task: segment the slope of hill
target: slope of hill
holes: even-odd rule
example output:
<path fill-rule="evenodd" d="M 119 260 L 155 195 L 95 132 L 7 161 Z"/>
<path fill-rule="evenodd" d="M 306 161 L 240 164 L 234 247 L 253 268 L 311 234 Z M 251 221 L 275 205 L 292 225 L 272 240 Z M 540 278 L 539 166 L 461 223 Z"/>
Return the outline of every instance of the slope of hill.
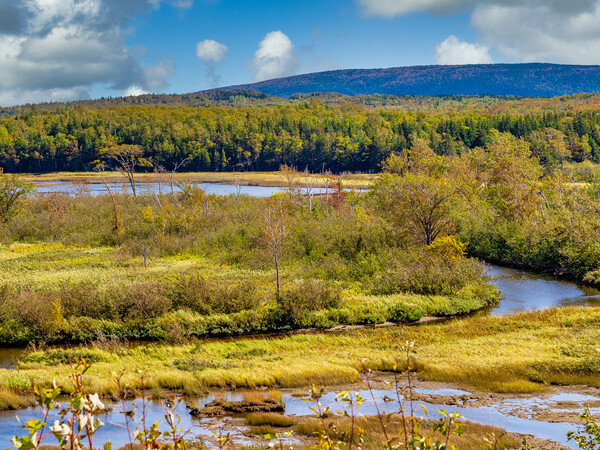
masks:
<path fill-rule="evenodd" d="M 135 96 L 83 100 L 67 102 L 40 103 L 35 105 L 29 104 L 17 106 L 0 108 L 0 117 L 16 115 L 32 109 L 40 111 L 50 111 L 62 108 L 99 108 L 129 106 L 144 106 L 155 105 L 164 106 L 199 107 L 218 106 L 229 107 L 270 106 L 282 104 L 284 99 L 257 92 L 253 92 L 245 90 L 229 90 L 223 91 L 204 92 L 187 94 L 146 94 Z"/>
<path fill-rule="evenodd" d="M 347 95 L 389 94 L 396 95 L 504 95 L 538 97 L 548 97 L 600 91 L 600 66 L 582 66 L 533 63 L 529 64 L 502 64 L 447 66 L 419 66 L 382 69 L 360 69 L 329 71 L 295 76 L 265 81 L 251 84 L 226 87 L 218 90 L 249 90 L 286 98 L 299 93 L 326 92 L 335 92 Z"/>

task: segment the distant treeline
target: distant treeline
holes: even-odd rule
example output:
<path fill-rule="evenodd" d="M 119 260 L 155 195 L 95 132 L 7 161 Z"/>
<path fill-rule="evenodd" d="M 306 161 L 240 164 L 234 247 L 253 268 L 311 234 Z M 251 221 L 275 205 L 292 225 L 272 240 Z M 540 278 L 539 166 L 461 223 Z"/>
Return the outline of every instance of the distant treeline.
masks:
<path fill-rule="evenodd" d="M 509 133 L 530 143 L 532 152 L 548 168 L 565 161 L 600 161 L 600 112 L 592 110 L 557 110 L 527 114 L 508 113 L 488 114 L 475 113 L 429 114 L 399 110 L 373 109 L 353 103 L 330 106 L 314 101 L 276 106 L 246 107 L 126 106 L 95 108 L 61 108 L 45 111 L 32 109 L 13 116 L 0 119 L 0 167 L 9 172 L 91 171 L 102 158 L 102 150 L 108 145 L 121 144 L 138 145 L 144 150 L 144 156 L 168 169 L 189 156 L 191 161 L 181 170 L 192 171 L 261 171 L 277 170 L 283 164 L 311 170 L 378 172 L 382 162 L 391 154 L 410 147 L 417 138 L 426 140 L 436 153 L 443 155 L 459 154 L 475 147 L 485 147 L 490 141 L 493 130 Z"/>

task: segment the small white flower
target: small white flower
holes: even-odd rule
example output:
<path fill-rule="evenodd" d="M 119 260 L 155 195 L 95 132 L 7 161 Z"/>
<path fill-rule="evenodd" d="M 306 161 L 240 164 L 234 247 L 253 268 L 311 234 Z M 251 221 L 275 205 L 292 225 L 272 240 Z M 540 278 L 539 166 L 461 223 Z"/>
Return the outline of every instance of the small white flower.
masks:
<path fill-rule="evenodd" d="M 80 414 L 79 417 L 80 426 L 82 429 L 85 428 L 89 420 L 90 419 L 89 414 Z"/>
<path fill-rule="evenodd" d="M 94 411 L 103 410 L 105 409 L 105 405 L 100 401 L 99 396 L 97 393 L 95 394 L 89 395 L 88 398 L 92 406 L 92 410 Z"/>

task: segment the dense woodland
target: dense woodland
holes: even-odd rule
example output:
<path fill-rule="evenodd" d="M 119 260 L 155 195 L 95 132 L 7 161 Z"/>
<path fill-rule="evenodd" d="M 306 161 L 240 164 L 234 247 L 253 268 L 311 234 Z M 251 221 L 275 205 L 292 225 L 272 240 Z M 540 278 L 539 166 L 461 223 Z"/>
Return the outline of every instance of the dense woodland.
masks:
<path fill-rule="evenodd" d="M 187 157 L 191 157 L 184 171 L 274 171 L 284 164 L 311 171 L 354 172 L 379 172 L 383 161 L 392 154 L 411 147 L 417 139 L 424 139 L 438 155 L 457 155 L 488 145 L 494 131 L 505 132 L 528 143 L 534 156 L 548 169 L 565 162 L 600 161 L 600 114 L 593 106 L 598 98 L 593 96 L 556 99 L 531 113 L 514 112 L 528 105 L 528 100 L 488 98 L 416 97 L 396 101 L 391 96 L 371 96 L 344 102 L 334 96 L 327 97 L 332 103 L 328 105 L 306 96 L 277 105 L 249 107 L 193 106 L 142 106 L 70 107 L 14 109 L 0 121 L 0 167 L 9 172 L 92 171 L 103 158 L 104 148 L 119 144 L 140 146 L 146 158 L 168 169 Z M 274 98 L 258 94 L 245 96 L 214 93 L 211 98 L 217 103 L 244 99 L 259 105 Z M 415 110 L 420 103 L 428 113 L 408 111 L 407 103 Z M 450 112 L 456 104 L 463 104 L 459 112 Z M 485 106 L 488 112 L 478 112 Z"/>
<path fill-rule="evenodd" d="M 378 69 L 346 69 L 304 74 L 263 81 L 251 84 L 222 88 L 251 90 L 287 98 L 297 93 L 334 92 L 350 95 L 368 95 L 374 93 L 393 95 L 443 95 L 448 94 L 471 95 L 510 95 L 547 97 L 586 92 L 600 92 L 600 67 L 589 65 L 584 66 L 532 63 L 518 64 L 433 65 L 427 66 L 413 66 Z"/>

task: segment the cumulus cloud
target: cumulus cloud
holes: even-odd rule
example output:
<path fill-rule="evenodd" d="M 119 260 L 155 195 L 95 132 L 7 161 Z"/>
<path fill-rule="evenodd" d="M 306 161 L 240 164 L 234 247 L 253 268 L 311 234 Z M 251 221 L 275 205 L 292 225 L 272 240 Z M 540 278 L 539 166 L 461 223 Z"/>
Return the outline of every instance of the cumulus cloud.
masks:
<path fill-rule="evenodd" d="M 227 46 L 214 40 L 208 39 L 197 43 L 196 52 L 197 57 L 204 61 L 206 69 L 206 74 L 207 78 L 214 87 L 219 86 L 221 77 L 217 72 L 217 65 L 226 57 L 228 50 Z"/>
<path fill-rule="evenodd" d="M 435 55 L 435 59 L 438 64 L 445 65 L 476 64 L 486 64 L 493 63 L 493 60 L 489 54 L 489 48 L 483 45 L 477 44 L 473 44 L 459 40 L 456 36 L 451 35 L 436 47 Z"/>
<path fill-rule="evenodd" d="M 300 59 L 295 53 L 293 44 L 289 37 L 281 31 L 274 31 L 267 34 L 264 39 L 260 42 L 258 50 L 255 53 L 253 61 L 254 71 L 254 80 L 259 81 L 287 76 L 296 73 L 300 65 Z"/>
<path fill-rule="evenodd" d="M 23 90 L 19 89 L 11 90 L 0 90 L 0 105 L 21 105 L 30 103 L 51 102 L 63 102 L 70 101 L 74 99 L 85 99 L 89 98 L 88 91 L 84 88 L 78 87 L 70 89 Z"/>
<path fill-rule="evenodd" d="M 123 94 L 124 97 L 133 96 L 138 96 L 142 95 L 147 94 L 149 93 L 138 85 L 132 85 L 125 90 Z"/>
<path fill-rule="evenodd" d="M 372 16 L 389 17 L 419 12 L 445 12 L 465 8 L 476 2 L 468 0 L 357 0 L 366 15 Z"/>
<path fill-rule="evenodd" d="M 196 49 L 197 57 L 208 63 L 218 63 L 222 61 L 225 57 L 228 51 L 228 47 L 225 45 L 213 40 L 205 40 L 198 43 Z"/>
<path fill-rule="evenodd" d="M 470 23 L 482 34 L 485 43 L 496 48 L 508 58 L 528 62 L 535 61 L 580 64 L 600 64 L 600 8 L 600 2 L 596 1 L 590 8 L 567 11 L 556 8 L 549 4 L 527 5 L 488 5 L 475 7 Z"/>
<path fill-rule="evenodd" d="M 46 101 L 71 100 L 85 97 L 89 89 L 95 85 L 104 85 L 112 89 L 123 90 L 135 85 L 146 91 L 165 88 L 168 78 L 174 73 L 174 62 L 167 58 L 150 67 L 139 62 L 145 54 L 145 48 L 131 48 L 125 41 L 129 25 L 136 16 L 159 6 L 161 2 L 180 7 L 190 6 L 191 0 L 30 0 L 0 0 L 0 104 L 5 105 L 24 103 L 30 101 Z"/>
<path fill-rule="evenodd" d="M 600 0 L 359 0 L 355 0 L 365 15 L 388 18 L 415 13 L 426 13 L 445 14 L 471 12 L 471 23 L 481 37 L 483 46 L 497 50 L 508 59 L 525 62 L 535 61 L 580 64 L 600 64 L 600 26 Z M 474 49 L 470 48 L 469 53 L 473 54 Z"/>

